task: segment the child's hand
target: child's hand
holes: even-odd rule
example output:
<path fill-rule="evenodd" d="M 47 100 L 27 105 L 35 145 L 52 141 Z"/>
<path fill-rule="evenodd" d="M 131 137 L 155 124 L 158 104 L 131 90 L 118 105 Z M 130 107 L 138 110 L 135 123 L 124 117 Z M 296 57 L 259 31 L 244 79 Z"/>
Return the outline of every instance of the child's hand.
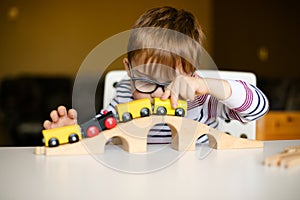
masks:
<path fill-rule="evenodd" d="M 207 93 L 207 88 L 204 80 L 200 78 L 196 78 L 182 75 L 176 77 L 166 89 L 162 97 L 160 99 L 165 100 L 169 98 L 171 99 L 172 107 L 175 108 L 177 107 L 177 102 L 179 97 L 185 100 L 194 100 L 195 96 L 198 95 L 202 95 Z"/>
<path fill-rule="evenodd" d="M 43 123 L 45 129 L 50 129 L 65 126 L 70 125 L 77 124 L 77 111 L 73 109 L 69 109 L 68 112 L 64 106 L 59 106 L 57 110 L 53 110 L 50 114 L 50 115 L 52 122 L 48 120 L 44 121 L 44 125 Z"/>
<path fill-rule="evenodd" d="M 192 100 L 197 96 L 203 95 L 205 94 L 209 94 L 215 97 L 220 100 L 223 100 L 228 98 L 231 94 L 231 86 L 226 80 L 210 78 L 198 78 L 181 75 L 176 77 L 166 89 L 164 93 L 160 99 L 165 100 L 169 98 L 171 99 L 172 107 L 176 109 L 179 96 L 185 100 Z"/>

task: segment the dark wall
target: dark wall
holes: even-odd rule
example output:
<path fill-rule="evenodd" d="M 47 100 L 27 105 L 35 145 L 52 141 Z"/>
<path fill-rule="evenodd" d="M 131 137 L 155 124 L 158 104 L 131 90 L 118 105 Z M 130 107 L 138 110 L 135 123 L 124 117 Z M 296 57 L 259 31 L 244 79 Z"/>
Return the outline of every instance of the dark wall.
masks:
<path fill-rule="evenodd" d="M 300 14 L 299 2 L 294 0 L 281 1 L 263 0 L 242 1 L 236 0 L 219 1 L 215 0 L 214 3 L 213 21 L 214 25 L 214 38 L 213 43 L 214 55 L 214 59 L 219 68 L 233 70 L 243 70 L 252 71 L 256 73 L 258 77 L 282 77 L 286 78 L 291 77 L 300 77 L 298 72 L 300 49 L 299 50 L 300 40 L 299 34 Z"/>
<path fill-rule="evenodd" d="M 0 133 L 2 137 L 6 135 L 10 142 L 0 141 L 2 145 L 14 145 L 18 146 L 25 145 L 42 145 L 42 137 L 41 132 L 43 128 L 43 121 L 50 118 L 49 115 L 52 109 L 56 109 L 59 105 L 63 105 L 71 109 L 72 88 L 73 82 L 69 77 L 64 77 L 32 76 L 24 75 L 17 77 L 10 77 L 3 79 L 0 83 L 0 104 L 1 122 Z"/>
<path fill-rule="evenodd" d="M 300 86 L 299 60 L 300 50 L 300 39 L 299 35 L 300 31 L 300 11 L 299 2 L 294 0 L 279 1 L 263 0 L 242 1 L 234 0 L 220 1 L 214 0 L 213 33 L 214 37 L 213 42 L 213 57 L 219 69 L 243 71 L 251 71 L 256 74 L 258 81 L 258 86 L 269 98 L 271 110 L 300 110 L 300 94 L 299 90 Z"/>

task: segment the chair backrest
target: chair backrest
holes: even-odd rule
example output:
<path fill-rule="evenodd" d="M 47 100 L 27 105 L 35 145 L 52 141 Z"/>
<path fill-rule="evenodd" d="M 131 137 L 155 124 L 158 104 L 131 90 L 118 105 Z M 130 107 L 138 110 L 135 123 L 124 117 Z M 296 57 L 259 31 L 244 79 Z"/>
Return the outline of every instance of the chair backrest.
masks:
<path fill-rule="evenodd" d="M 229 121 L 219 120 L 219 124 L 217 128 L 220 130 L 236 137 L 242 137 L 250 139 L 256 139 L 256 121 L 245 123 L 240 123 L 239 121 L 233 120 Z M 198 73 L 200 76 L 210 78 L 233 79 L 242 80 L 247 82 L 253 85 L 256 85 L 256 75 L 251 72 L 228 71 L 206 70 L 199 70 Z M 125 70 L 114 70 L 107 73 L 105 77 L 104 87 L 103 100 L 103 108 L 106 108 L 115 95 L 115 84 L 121 80 L 127 78 L 129 78 Z"/>

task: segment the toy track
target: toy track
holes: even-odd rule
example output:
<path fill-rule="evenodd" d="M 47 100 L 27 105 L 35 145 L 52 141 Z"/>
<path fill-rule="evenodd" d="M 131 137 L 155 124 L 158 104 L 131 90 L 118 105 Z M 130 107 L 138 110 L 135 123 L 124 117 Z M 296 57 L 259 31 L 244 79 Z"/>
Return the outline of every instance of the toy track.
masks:
<path fill-rule="evenodd" d="M 268 166 L 277 166 L 286 168 L 290 168 L 294 166 L 300 166 L 300 146 L 293 146 L 289 147 L 286 147 L 284 151 L 278 154 L 266 157 L 264 161 L 264 164 Z"/>
<path fill-rule="evenodd" d="M 151 128 L 155 125 L 161 123 L 165 123 L 169 125 L 172 133 L 172 147 L 178 151 L 193 150 L 195 149 L 195 142 L 201 135 L 206 134 L 209 140 L 209 146 L 215 149 L 224 149 L 247 148 L 263 148 L 263 142 L 261 141 L 252 140 L 234 137 L 225 133 L 212 128 L 202 123 L 186 118 L 163 115 L 165 116 L 156 115 L 152 115 L 149 117 L 138 118 L 125 123 L 120 123 L 114 128 L 110 130 L 105 130 L 98 135 L 92 138 L 86 138 L 74 144 L 66 144 L 51 148 L 47 147 L 36 147 L 35 152 L 36 154 L 51 155 L 70 155 L 93 154 L 99 154 L 104 153 L 106 143 L 112 138 L 118 138 L 122 143 L 123 149 L 131 153 L 142 153 L 147 151 L 147 136 Z"/>

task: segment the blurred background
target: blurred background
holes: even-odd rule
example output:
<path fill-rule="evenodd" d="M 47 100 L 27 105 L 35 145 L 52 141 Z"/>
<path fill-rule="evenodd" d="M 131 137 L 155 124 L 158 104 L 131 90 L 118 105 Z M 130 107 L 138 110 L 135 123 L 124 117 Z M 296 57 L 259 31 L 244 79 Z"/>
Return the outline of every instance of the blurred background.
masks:
<path fill-rule="evenodd" d="M 89 0 L 53 0 L 49 1 L 39 0 L 0 0 L 0 7 L 0 146 L 25 146 L 41 144 L 41 133 L 43 121 L 49 118 L 50 111 L 60 105 L 71 107 L 73 81 L 81 64 L 90 51 L 103 41 L 114 35 L 131 28 L 137 18 L 144 12 L 152 7 L 165 6 L 172 6 L 190 11 L 197 17 L 206 35 L 205 48 L 221 70 L 250 71 L 255 73 L 258 80 L 257 84 L 269 97 L 271 109 L 280 111 L 299 110 L 300 106 L 298 58 L 300 54 L 299 23 L 300 18 L 298 1 L 288 0 L 284 1 L 258 0 L 245 1 L 231 0 L 222 1 L 212 0 L 153 0 L 149 1 L 133 0 L 124 1 L 118 0 L 107 1 Z M 120 57 L 110 65 L 108 69 L 124 69 Z M 102 108 L 101 89 L 95 98 L 97 102 L 97 109 Z M 99 83 L 99 88 L 103 88 L 103 76 Z"/>

